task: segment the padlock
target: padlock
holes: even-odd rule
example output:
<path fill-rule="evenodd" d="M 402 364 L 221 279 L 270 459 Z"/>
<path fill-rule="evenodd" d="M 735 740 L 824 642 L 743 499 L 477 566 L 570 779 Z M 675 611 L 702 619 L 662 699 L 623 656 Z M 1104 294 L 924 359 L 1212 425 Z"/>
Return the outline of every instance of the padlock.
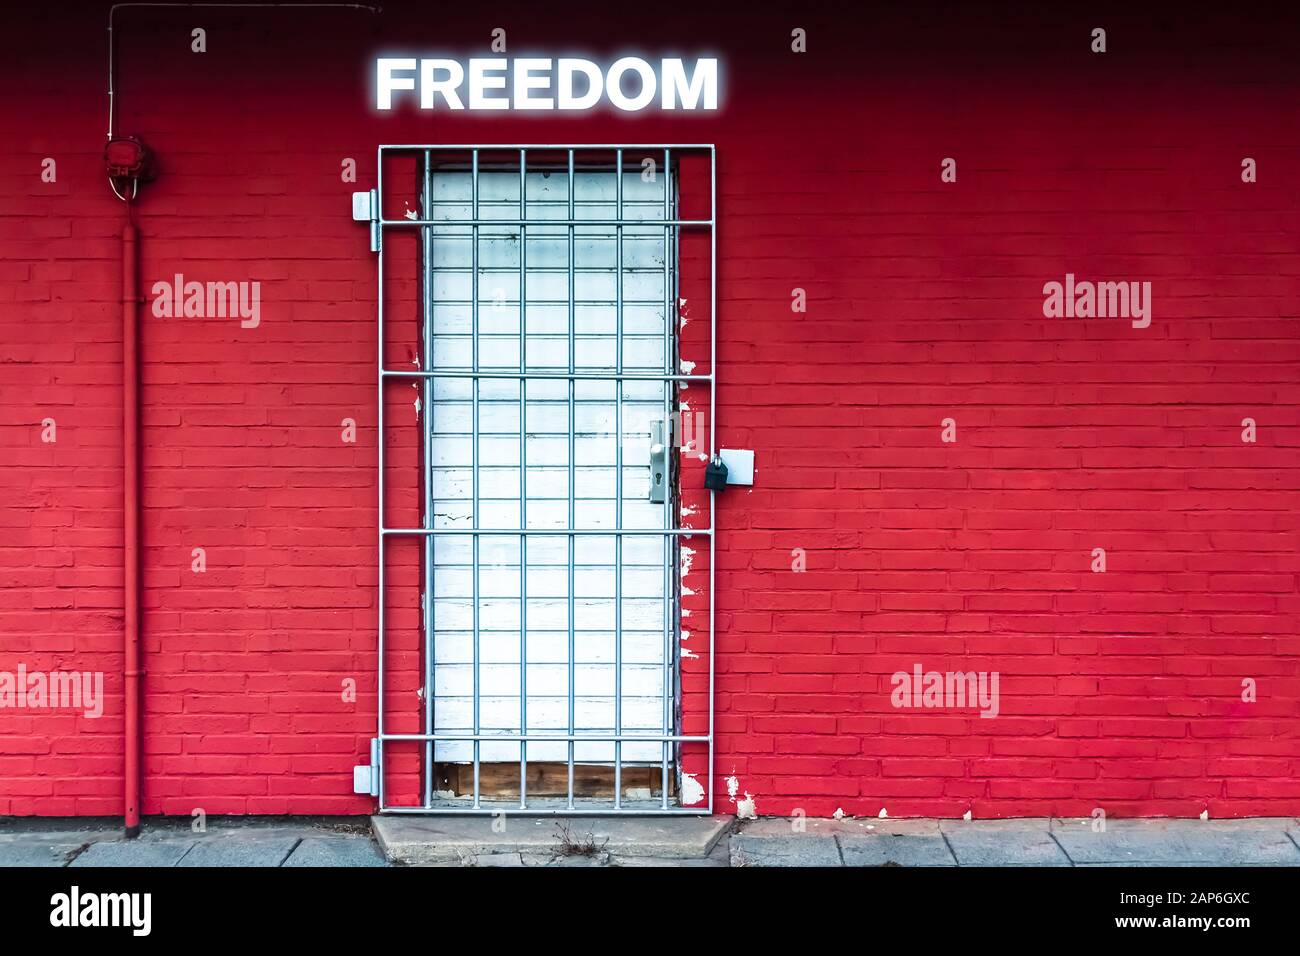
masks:
<path fill-rule="evenodd" d="M 727 483 L 728 470 L 726 465 L 722 460 L 720 456 L 715 454 L 706 467 L 705 476 L 705 488 L 715 491 L 725 490 Z"/>

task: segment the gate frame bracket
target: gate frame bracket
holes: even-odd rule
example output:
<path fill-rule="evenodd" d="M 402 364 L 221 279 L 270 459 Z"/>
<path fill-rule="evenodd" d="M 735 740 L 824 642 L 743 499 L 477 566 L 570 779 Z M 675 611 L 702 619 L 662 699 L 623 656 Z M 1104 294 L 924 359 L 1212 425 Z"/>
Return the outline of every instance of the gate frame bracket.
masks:
<path fill-rule="evenodd" d="M 370 742 L 370 763 L 365 765 L 358 765 L 353 767 L 353 793 L 361 795 L 366 795 L 377 798 L 379 794 L 379 759 L 378 755 L 379 743 L 378 738 L 372 738 Z"/>
<path fill-rule="evenodd" d="M 368 222 L 370 227 L 370 251 L 378 253 L 380 249 L 380 238 L 378 200 L 377 188 L 366 191 L 357 191 L 352 193 L 352 217 L 354 221 Z"/>

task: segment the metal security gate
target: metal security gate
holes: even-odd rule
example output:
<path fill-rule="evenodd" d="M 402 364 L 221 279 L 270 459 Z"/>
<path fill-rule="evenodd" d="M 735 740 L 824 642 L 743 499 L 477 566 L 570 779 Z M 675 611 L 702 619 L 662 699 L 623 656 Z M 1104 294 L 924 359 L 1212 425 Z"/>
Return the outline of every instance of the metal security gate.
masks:
<path fill-rule="evenodd" d="M 713 529 L 681 528 L 675 487 L 678 389 L 697 382 L 709 393 L 709 423 L 714 421 L 716 194 L 712 146 L 381 146 L 378 187 L 365 205 L 379 262 L 379 724 L 367 783 L 382 813 L 710 813 L 713 787 L 704 806 L 679 806 L 681 749 L 684 744 L 706 745 L 708 779 L 713 765 Z M 422 544 L 420 733 L 389 732 L 385 720 L 386 542 L 413 535 Z M 708 538 L 708 733 L 680 732 L 678 661 L 678 551 L 683 538 Z M 405 379 L 419 387 L 421 526 L 385 526 L 385 386 Z M 384 235 L 398 229 L 418 229 L 418 370 L 385 368 Z M 708 374 L 683 373 L 677 352 L 678 250 L 684 228 L 708 231 L 710 314 Z M 708 158 L 708 218 L 679 219 L 676 164 L 691 154 Z M 419 801 L 395 802 L 388 793 L 386 747 L 412 743 L 420 749 Z M 414 159 L 415 190 L 401 219 L 385 215 L 384 161 L 395 155 Z M 530 769 L 559 768 L 560 789 L 530 796 Z M 507 764 L 518 788 L 507 800 L 491 785 Z M 612 778 L 609 797 L 583 791 L 591 774 Z"/>

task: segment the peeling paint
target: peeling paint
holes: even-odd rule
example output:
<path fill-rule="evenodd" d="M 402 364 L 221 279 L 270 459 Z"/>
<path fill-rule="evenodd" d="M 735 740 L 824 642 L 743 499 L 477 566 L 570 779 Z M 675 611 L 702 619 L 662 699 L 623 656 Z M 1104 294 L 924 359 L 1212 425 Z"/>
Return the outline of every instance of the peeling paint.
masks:
<path fill-rule="evenodd" d="M 730 802 L 736 804 L 736 814 L 739 819 L 757 819 L 756 800 L 748 791 L 744 791 L 744 797 L 737 799 L 738 795 L 741 791 L 738 777 L 734 774 L 726 778 L 726 783 Z"/>
<path fill-rule="evenodd" d="M 832 815 L 834 819 L 839 820 L 843 820 L 846 816 L 845 811 L 841 808 L 837 808 Z"/>
<path fill-rule="evenodd" d="M 683 804 L 689 806 L 699 804 L 705 800 L 705 791 L 697 779 L 697 775 L 682 771 L 681 800 Z"/>
<path fill-rule="evenodd" d="M 679 408 L 680 419 L 682 424 L 683 439 L 686 437 L 687 427 L 686 427 L 691 415 L 691 407 L 687 401 L 681 400 Z M 679 449 L 682 456 L 687 456 L 696 448 L 697 442 L 696 438 L 691 438 L 680 445 Z M 682 383 L 683 387 L 687 383 Z"/>

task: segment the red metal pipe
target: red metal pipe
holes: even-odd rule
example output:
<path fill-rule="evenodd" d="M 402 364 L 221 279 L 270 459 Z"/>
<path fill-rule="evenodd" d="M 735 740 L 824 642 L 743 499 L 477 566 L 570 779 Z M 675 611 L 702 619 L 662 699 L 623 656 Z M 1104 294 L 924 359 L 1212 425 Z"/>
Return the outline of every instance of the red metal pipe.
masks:
<path fill-rule="evenodd" d="M 127 201 L 128 220 L 122 231 L 123 431 L 124 497 L 124 721 L 125 760 L 124 779 L 124 825 L 126 838 L 138 837 L 140 829 L 141 750 L 140 693 L 140 668 L 139 441 L 138 266 L 138 236 Z"/>

